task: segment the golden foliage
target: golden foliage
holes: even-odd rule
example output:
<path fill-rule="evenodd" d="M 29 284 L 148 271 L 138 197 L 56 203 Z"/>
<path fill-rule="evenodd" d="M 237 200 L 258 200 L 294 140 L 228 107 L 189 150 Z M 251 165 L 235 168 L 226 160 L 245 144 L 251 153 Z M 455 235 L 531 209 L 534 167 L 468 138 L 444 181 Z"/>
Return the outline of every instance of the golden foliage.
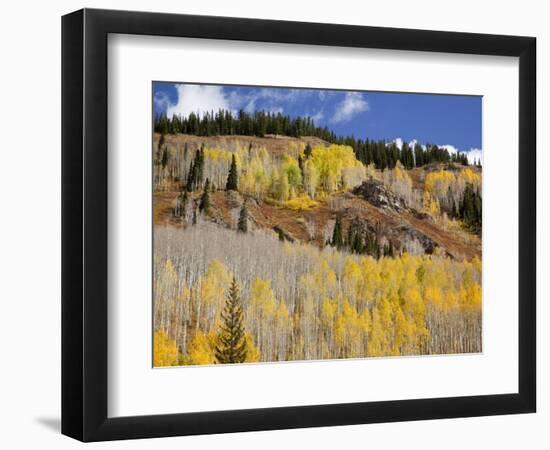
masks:
<path fill-rule="evenodd" d="M 478 258 L 462 262 L 440 257 L 402 255 L 395 258 L 374 259 L 369 256 L 344 255 L 339 252 L 321 252 L 307 245 L 284 243 L 284 254 L 289 258 L 306 258 L 308 269 L 298 278 L 296 303 L 278 293 L 287 279 L 254 277 L 242 294 L 248 352 L 247 362 L 295 359 L 411 355 L 462 351 L 479 348 L 482 292 L 481 287 L 481 262 Z M 232 275 L 220 260 L 212 260 L 205 273 L 193 286 L 183 288 L 178 301 L 186 303 L 183 311 L 193 319 L 185 341 L 180 343 L 183 353 L 179 360 L 184 364 L 213 364 L 217 330 L 226 290 Z M 175 365 L 178 360 L 176 343 L 162 331 L 155 333 L 155 365 Z M 164 263 L 162 279 L 173 279 L 175 272 L 173 263 Z"/>
<path fill-rule="evenodd" d="M 170 366 L 177 365 L 178 361 L 178 349 L 175 341 L 169 338 L 163 330 L 158 330 L 154 333 L 153 356 L 153 366 L 156 367 Z"/>
<path fill-rule="evenodd" d="M 318 202 L 314 201 L 307 195 L 301 195 L 303 196 L 296 197 L 290 200 L 288 200 L 284 203 L 284 207 L 293 210 L 299 211 L 312 209 L 318 206 Z"/>

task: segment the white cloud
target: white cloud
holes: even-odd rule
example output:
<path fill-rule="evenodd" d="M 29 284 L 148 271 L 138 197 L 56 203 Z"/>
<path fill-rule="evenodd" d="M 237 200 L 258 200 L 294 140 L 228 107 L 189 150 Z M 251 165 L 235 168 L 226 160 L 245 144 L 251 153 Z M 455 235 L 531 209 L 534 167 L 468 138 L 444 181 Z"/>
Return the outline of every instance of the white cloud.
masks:
<path fill-rule="evenodd" d="M 348 92 L 343 100 L 337 105 L 336 110 L 331 120 L 334 123 L 349 121 L 357 114 L 364 111 L 367 111 L 369 108 L 368 102 L 364 99 L 362 93 L 352 92 Z"/>
<path fill-rule="evenodd" d="M 153 100 L 155 105 L 158 110 L 162 111 L 166 111 L 169 106 L 170 106 L 170 102 L 169 98 L 167 94 L 163 92 L 156 92 Z"/>
<path fill-rule="evenodd" d="M 202 115 L 211 111 L 217 112 L 220 109 L 232 110 L 230 101 L 225 94 L 222 86 L 199 85 L 187 84 L 178 84 L 176 87 L 178 98 L 176 104 L 168 104 L 166 111 L 167 116 L 180 115 L 186 117 L 192 112 Z"/>
<path fill-rule="evenodd" d="M 175 103 L 170 102 L 169 98 L 163 91 L 155 94 L 154 101 L 158 110 L 166 111 L 167 116 L 179 115 L 186 117 L 192 112 L 201 116 L 206 113 L 212 111 L 216 112 L 220 109 L 228 110 L 235 114 L 241 109 L 249 113 L 253 113 L 259 109 L 273 113 L 283 113 L 285 104 L 292 103 L 316 95 L 318 91 L 302 89 L 257 88 L 243 92 L 236 90 L 229 91 L 222 86 L 187 84 L 176 84 L 177 99 Z M 365 108 L 366 102 L 360 98 L 351 98 L 346 108 L 344 108 L 342 114 L 352 114 Z M 325 116 L 321 110 L 311 117 L 318 122 Z"/>
<path fill-rule="evenodd" d="M 463 154 L 467 157 L 469 164 L 474 164 L 479 160 L 483 165 L 483 151 L 480 149 L 476 149 L 472 148 L 468 150 L 463 151 L 458 149 L 454 146 L 450 144 L 444 144 L 442 145 L 436 145 L 442 149 L 446 149 L 450 155 L 459 154 Z M 402 149 L 403 141 L 400 137 L 386 143 L 388 145 L 395 143 L 400 150 Z M 415 138 L 409 142 L 409 147 L 414 149 L 414 147 L 418 142 Z M 426 145 L 421 145 L 424 151 L 426 151 Z"/>
<path fill-rule="evenodd" d="M 319 122 L 324 118 L 324 111 L 321 109 L 314 114 L 310 115 L 311 118 L 318 127 Z"/>
<path fill-rule="evenodd" d="M 277 106 L 279 107 L 270 107 L 263 109 L 267 112 L 274 114 L 282 114 L 284 111 L 283 107 Z"/>
<path fill-rule="evenodd" d="M 404 143 L 405 143 L 402 138 L 396 138 L 386 143 L 386 147 L 394 143 L 400 149 L 398 150 L 402 150 Z M 410 148 L 414 150 L 415 144 L 416 146 L 419 142 L 415 139 L 414 139 L 408 142 L 409 149 Z M 422 146 L 423 150 L 427 150 L 425 145 L 421 145 Z"/>
<path fill-rule="evenodd" d="M 244 108 L 244 111 L 250 114 L 254 112 L 256 106 L 255 106 L 257 98 L 251 98 L 248 102 Z"/>
<path fill-rule="evenodd" d="M 473 164 L 479 161 L 483 164 L 483 153 L 481 149 L 471 149 L 467 152 L 463 152 L 461 153 L 465 153 L 468 159 L 469 164 Z"/>
<path fill-rule="evenodd" d="M 483 163 L 483 153 L 481 149 L 474 149 L 472 148 L 468 150 L 462 151 L 458 149 L 452 145 L 447 144 L 445 145 L 438 145 L 439 149 L 440 148 L 446 149 L 450 155 L 458 154 L 457 153 L 466 155 L 468 160 L 469 164 L 473 164 L 479 160 Z"/>
<path fill-rule="evenodd" d="M 438 145 L 438 147 L 442 149 L 446 149 L 450 155 L 453 155 L 459 153 L 459 150 L 455 147 L 453 145 L 447 144 L 443 144 L 445 145 Z"/>
<path fill-rule="evenodd" d="M 409 142 L 409 146 L 412 150 L 418 144 L 419 144 L 425 152 L 426 149 L 426 145 L 424 144 L 420 144 L 418 140 L 416 139 L 414 139 Z"/>
<path fill-rule="evenodd" d="M 220 109 L 228 110 L 236 114 L 240 108 L 251 114 L 258 109 L 258 101 L 264 101 L 260 109 L 274 113 L 284 113 L 283 102 L 294 102 L 305 95 L 312 95 L 309 91 L 294 89 L 288 89 L 282 90 L 270 88 L 263 88 L 255 89 L 243 95 L 234 90 L 227 93 L 223 86 L 183 84 L 175 85 L 177 92 L 177 103 L 171 103 L 165 93 L 156 94 L 154 101 L 158 108 L 166 111 L 167 116 L 179 115 L 186 117 L 192 112 L 201 115 L 211 111 L 216 112 Z"/>
<path fill-rule="evenodd" d="M 402 139 L 401 138 L 397 138 L 392 141 L 386 144 L 387 145 L 394 143 L 396 143 L 395 144 L 399 150 L 402 150 L 403 144 L 404 143 Z"/>

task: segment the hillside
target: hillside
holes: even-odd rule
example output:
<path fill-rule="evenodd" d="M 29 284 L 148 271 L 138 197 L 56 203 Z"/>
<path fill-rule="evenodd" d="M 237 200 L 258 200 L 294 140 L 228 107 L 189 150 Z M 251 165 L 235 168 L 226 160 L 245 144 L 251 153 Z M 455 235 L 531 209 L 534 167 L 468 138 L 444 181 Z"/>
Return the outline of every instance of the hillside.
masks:
<path fill-rule="evenodd" d="M 194 136 L 178 134 L 153 137 L 154 239 L 154 315 L 155 345 L 173 355 L 168 362 L 158 357 L 155 365 L 188 365 L 226 363 L 217 350 L 232 303 L 242 303 L 238 308 L 246 354 L 239 355 L 239 362 L 274 361 L 481 352 L 481 167 L 471 167 L 433 147 L 418 166 L 410 150 L 393 148 L 386 154 L 383 145 L 366 145 L 364 159 L 358 158 L 358 148 L 313 137 L 268 136 Z"/>
<path fill-rule="evenodd" d="M 265 232 L 283 240 L 314 243 L 322 248 L 331 238 L 337 216 L 341 222 L 345 237 L 358 229 L 363 233 L 371 233 L 380 242 L 392 247 L 398 253 L 405 251 L 415 254 L 441 254 L 459 260 L 481 257 L 481 241 L 480 236 L 467 230 L 461 222 L 426 213 L 421 204 L 422 195 L 428 174 L 460 173 L 464 168 L 458 164 L 432 164 L 406 171 L 411 184 L 409 191 L 405 196 L 392 190 L 393 185 L 401 187 L 392 177 L 391 171 L 370 170 L 368 176 L 352 188 L 339 188 L 327 195 L 319 195 L 309 204 L 283 202 L 249 193 L 223 190 L 229 164 L 225 162 L 226 169 L 219 176 L 219 185 L 209 194 L 210 204 L 208 215 L 202 219 L 232 230 L 236 228 L 240 208 L 244 203 L 248 211 L 249 228 L 256 232 Z M 202 137 L 181 135 L 165 135 L 164 144 L 172 153 L 172 160 L 178 161 L 177 155 L 185 151 L 189 160 L 199 147 L 222 149 L 228 152 L 234 152 L 238 149 L 264 149 L 273 161 L 281 161 L 286 155 L 297 158 L 307 144 L 313 147 L 329 147 L 328 143 L 314 137 L 267 136 L 262 138 L 247 136 L 222 136 Z M 154 194 L 154 223 L 184 228 L 191 222 L 173 214 L 184 183 L 181 168 L 173 167 L 170 181 L 157 188 Z M 199 204 L 202 190 L 188 192 L 188 201 L 192 204 Z M 154 134 L 154 149 L 158 148 L 160 135 Z M 480 172 L 480 168 L 469 168 L 476 174 Z M 186 170 L 188 164 L 180 162 Z"/>

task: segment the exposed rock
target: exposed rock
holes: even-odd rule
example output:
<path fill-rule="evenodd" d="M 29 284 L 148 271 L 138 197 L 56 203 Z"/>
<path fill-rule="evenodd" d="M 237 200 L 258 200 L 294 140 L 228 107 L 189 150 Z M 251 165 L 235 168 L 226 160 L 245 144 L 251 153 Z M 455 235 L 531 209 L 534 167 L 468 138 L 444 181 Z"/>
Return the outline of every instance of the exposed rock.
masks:
<path fill-rule="evenodd" d="M 391 209 L 398 212 L 408 209 L 404 201 L 387 189 L 381 182 L 374 180 L 370 180 L 364 182 L 353 190 L 354 194 L 363 198 L 376 207 Z"/>
<path fill-rule="evenodd" d="M 435 241 L 418 230 L 408 225 L 403 224 L 403 225 L 391 229 L 390 234 L 396 238 L 400 243 L 399 247 L 404 247 L 406 244 L 406 242 L 417 241 L 421 245 L 424 250 L 425 254 L 433 254 L 435 248 L 439 246 Z"/>
<path fill-rule="evenodd" d="M 232 190 L 230 190 L 225 192 L 226 199 L 228 207 L 232 209 L 237 207 L 240 208 L 243 202 L 243 198 L 241 194 L 239 192 Z"/>

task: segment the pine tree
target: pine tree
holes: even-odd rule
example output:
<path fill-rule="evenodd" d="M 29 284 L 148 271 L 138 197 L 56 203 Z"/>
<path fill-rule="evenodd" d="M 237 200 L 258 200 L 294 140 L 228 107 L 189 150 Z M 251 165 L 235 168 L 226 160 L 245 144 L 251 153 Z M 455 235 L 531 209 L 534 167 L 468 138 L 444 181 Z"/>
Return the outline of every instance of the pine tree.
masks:
<path fill-rule="evenodd" d="M 162 168 L 165 169 L 168 163 L 169 156 L 167 147 L 165 146 L 163 150 L 161 162 Z"/>
<path fill-rule="evenodd" d="M 341 216 L 337 215 L 335 225 L 334 227 L 333 234 L 331 242 L 331 245 L 340 249 L 342 248 L 344 244 L 343 239 Z"/>
<path fill-rule="evenodd" d="M 174 216 L 177 217 L 181 217 L 185 218 L 187 208 L 188 200 L 188 194 L 186 190 L 183 190 L 178 197 L 176 201 L 176 206 L 174 210 Z"/>
<path fill-rule="evenodd" d="M 248 229 L 248 212 L 245 204 L 243 202 L 243 204 L 240 211 L 237 228 L 237 231 L 243 233 L 247 233 Z"/>
<path fill-rule="evenodd" d="M 360 254 L 364 253 L 365 248 L 364 247 L 363 241 L 360 233 L 358 232 L 357 232 L 354 237 L 352 247 L 352 251 L 355 253 Z"/>
<path fill-rule="evenodd" d="M 247 353 L 247 345 L 243 321 L 243 313 L 238 286 L 235 277 L 233 278 L 222 315 L 223 323 L 218 334 L 215 350 L 215 357 L 217 362 L 221 364 L 236 363 L 244 363 Z"/>
<path fill-rule="evenodd" d="M 460 216 L 463 220 L 465 225 L 472 231 L 479 234 L 481 232 L 482 220 L 482 198 L 478 191 L 474 191 L 472 184 L 468 183 L 464 192 L 459 212 Z"/>
<path fill-rule="evenodd" d="M 311 157 L 312 153 L 312 148 L 310 144 L 308 143 L 305 148 L 304 153 L 305 158 L 308 159 Z"/>
<path fill-rule="evenodd" d="M 234 153 L 232 156 L 232 160 L 227 180 L 226 185 L 226 190 L 232 190 L 237 191 L 238 189 L 238 176 L 235 156 Z"/>
<path fill-rule="evenodd" d="M 188 192 L 192 192 L 194 188 L 194 182 L 196 177 L 195 174 L 196 174 L 195 161 L 192 161 L 188 174 L 186 184 L 186 191 Z"/>
<path fill-rule="evenodd" d="M 200 200 L 199 206 L 199 210 L 205 214 L 208 214 L 210 206 L 209 192 L 210 188 L 210 184 L 209 179 L 207 179 L 204 188 L 203 193 Z"/>
<path fill-rule="evenodd" d="M 304 163 L 301 155 L 299 155 L 298 160 L 298 164 L 302 178 L 303 180 L 304 176 Z"/>

